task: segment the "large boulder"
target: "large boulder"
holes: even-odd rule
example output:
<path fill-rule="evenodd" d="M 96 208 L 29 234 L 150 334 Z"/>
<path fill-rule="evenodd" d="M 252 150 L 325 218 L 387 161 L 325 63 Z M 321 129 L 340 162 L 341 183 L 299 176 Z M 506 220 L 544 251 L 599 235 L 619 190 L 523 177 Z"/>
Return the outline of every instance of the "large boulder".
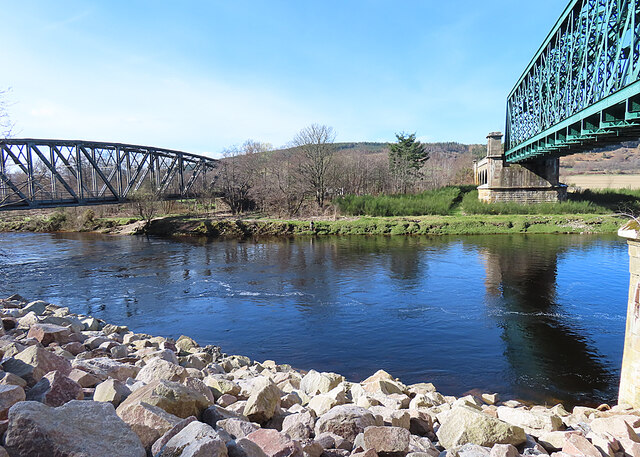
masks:
<path fill-rule="evenodd" d="M 508 424 L 498 419 L 483 413 L 477 409 L 466 406 L 458 406 L 449 411 L 437 433 L 440 444 L 447 449 L 463 445 L 468 443 L 491 447 L 495 444 L 507 444 L 518 445 L 525 442 L 526 438 L 524 430 L 520 427 Z"/>
<path fill-rule="evenodd" d="M 141 402 L 142 403 L 133 403 L 117 409 L 117 413 L 120 418 L 131 427 L 132 430 L 137 434 L 145 448 L 149 450 L 155 441 L 181 421 L 178 417 L 168 413 L 161 408 Z"/>
<path fill-rule="evenodd" d="M 188 375 L 188 374 L 185 368 L 181 366 L 159 358 L 154 358 L 149 360 L 136 376 L 136 380 L 139 380 L 148 383 L 158 380 L 163 380 L 179 382 L 183 381 Z"/>
<path fill-rule="evenodd" d="M 156 457 L 227 457 L 227 449 L 224 442 L 213 428 L 206 424 L 196 421 L 191 422 L 165 444 Z"/>
<path fill-rule="evenodd" d="M 408 430 L 410 429 L 410 421 L 411 417 L 408 410 L 398 410 L 389 408 L 382 406 L 374 406 L 368 409 L 376 416 L 380 418 L 384 425 L 404 428 Z"/>
<path fill-rule="evenodd" d="M 521 408 L 511 408 L 504 406 L 497 407 L 498 418 L 510 424 L 518 426 L 524 429 L 526 433 L 530 434 L 537 437 L 546 432 L 559 431 L 563 425 L 563 422 L 561 418 L 553 413 L 549 410 L 528 410 Z"/>
<path fill-rule="evenodd" d="M 71 331 L 66 327 L 49 323 L 39 323 L 31 326 L 27 335 L 28 338 L 33 338 L 40 342 L 44 346 L 48 346 L 51 342 L 56 342 L 62 345 L 70 342 L 70 337 Z"/>
<path fill-rule="evenodd" d="M 51 371 L 58 371 L 67 376 L 72 370 L 71 363 L 64 358 L 33 344 L 10 358 L 4 361 L 2 365 L 5 371 L 12 373 L 26 380 L 29 386 L 33 386 L 47 373 Z"/>
<path fill-rule="evenodd" d="M 315 434 L 318 435 L 324 432 L 330 432 L 353 442 L 358 434 L 364 432 L 366 427 L 377 425 L 375 417 L 366 409 L 352 405 L 341 405 L 333 408 L 318 418 L 315 425 Z"/>
<path fill-rule="evenodd" d="M 246 438 L 251 441 L 257 444 L 268 457 L 303 457 L 302 447 L 298 441 L 292 440 L 286 435 L 277 431 L 277 430 L 263 428 L 249 434 Z"/>
<path fill-rule="evenodd" d="M 190 416 L 189 418 L 183 419 L 178 423 L 172 427 L 169 431 L 165 432 L 159 439 L 154 442 L 151 448 L 150 452 L 152 456 L 156 456 L 159 453 L 166 443 L 181 431 L 188 425 L 192 422 L 197 420 L 194 416 Z"/>
<path fill-rule="evenodd" d="M 588 439 L 581 435 L 577 434 L 572 434 L 567 436 L 562 450 L 563 453 L 571 455 L 589 457 L 603 457 L 600 452 Z"/>
<path fill-rule="evenodd" d="M 213 405 L 204 410 L 202 414 L 202 421 L 213 427 L 217 427 L 217 423 L 222 420 L 234 418 L 239 420 L 250 421 L 247 417 L 240 413 L 229 410 L 217 405 Z"/>
<path fill-rule="evenodd" d="M 181 384 L 169 381 L 159 380 L 138 389 L 128 396 L 126 400 L 118 406 L 118 411 L 130 404 L 143 402 L 161 408 L 167 412 L 181 418 L 186 418 L 190 416 L 200 417 L 203 410 L 207 408 L 210 404 L 205 396 Z"/>
<path fill-rule="evenodd" d="M 364 438 L 365 450 L 373 449 L 381 456 L 396 457 L 400 457 L 404 456 L 409 452 L 410 434 L 407 429 L 398 427 L 376 426 L 366 427 L 364 434 Z"/>
<path fill-rule="evenodd" d="M 96 386 L 93 398 L 94 401 L 109 402 L 113 404 L 115 408 L 130 395 L 131 391 L 127 385 L 113 378 L 110 378 Z"/>
<path fill-rule="evenodd" d="M 234 439 L 238 439 L 243 438 L 260 428 L 259 424 L 235 418 L 230 418 L 217 421 L 216 429 L 221 429 L 227 432 Z"/>
<path fill-rule="evenodd" d="M 0 420 L 4 420 L 7 419 L 8 412 L 10 407 L 16 403 L 25 400 L 25 393 L 22 387 L 15 385 L 0 385 Z"/>
<path fill-rule="evenodd" d="M 113 378 L 125 383 L 128 378 L 135 378 L 140 370 L 140 368 L 130 364 L 121 362 L 105 357 L 100 357 L 83 360 L 74 359 L 73 366 L 82 369 L 95 375 L 102 379 Z"/>
<path fill-rule="evenodd" d="M 246 403 L 244 410 L 244 414 L 252 421 L 260 423 L 264 423 L 273 417 L 280 403 L 281 392 L 276 385 L 267 378 L 262 377 L 254 384 L 252 392 Z"/>
<path fill-rule="evenodd" d="M 594 433 L 604 436 L 608 433 L 612 436 L 618 439 L 628 439 L 635 442 L 640 442 L 640 438 L 629 424 L 623 417 L 612 416 L 612 417 L 599 418 L 595 419 L 588 424 Z"/>
<path fill-rule="evenodd" d="M 345 383 L 342 383 L 325 394 L 317 395 L 311 398 L 306 408 L 313 410 L 317 416 L 319 416 L 327 412 L 332 408 L 336 406 L 345 404 L 349 402 Z"/>
<path fill-rule="evenodd" d="M 53 407 L 58 407 L 72 400 L 83 400 L 84 396 L 82 386 L 68 377 L 58 371 L 54 371 L 48 373 L 27 392 L 26 399 L 30 401 L 37 401 Z"/>
<path fill-rule="evenodd" d="M 300 383 L 300 389 L 308 395 L 313 396 L 331 391 L 334 388 L 344 381 L 344 377 L 335 373 L 330 373 L 326 372 L 320 373 L 314 370 L 311 370 L 303 377 Z"/>
<path fill-rule="evenodd" d="M 227 448 L 229 457 L 268 457 L 266 453 L 261 449 L 259 445 L 252 441 L 246 438 L 241 438 L 227 443 Z M 313 456 L 305 454 L 305 457 L 320 457 L 320 454 Z"/>
<path fill-rule="evenodd" d="M 190 337 L 183 335 L 181 335 L 178 339 L 175 344 L 176 348 L 184 352 L 188 352 L 194 349 L 199 347 L 198 343 Z"/>
<path fill-rule="evenodd" d="M 313 434 L 315 422 L 315 417 L 309 410 L 304 410 L 298 413 L 287 415 L 282 422 L 282 432 L 294 439 L 303 440 L 309 439 Z"/>
<path fill-rule="evenodd" d="M 219 378 L 212 376 L 208 376 L 203 379 L 203 381 L 208 387 L 212 389 L 214 396 L 216 400 L 222 396 L 222 395 L 229 394 L 237 397 L 241 392 L 241 387 L 237 384 L 233 382 L 223 378 Z"/>
<path fill-rule="evenodd" d="M 32 312 L 37 315 L 42 315 L 46 309 L 48 303 L 44 301 L 40 300 L 36 300 L 29 303 L 21 309 L 24 316 L 30 312 Z"/>
<path fill-rule="evenodd" d="M 75 400 L 57 408 L 51 408 L 41 403 L 27 401 L 18 403 L 10 409 L 8 428 L 6 434 L 5 447 L 11 457 L 37 457 L 46 455 L 57 456 L 76 456 L 109 457 L 117 456 L 146 457 L 146 452 L 138 437 L 116 414 L 112 404 Z"/>

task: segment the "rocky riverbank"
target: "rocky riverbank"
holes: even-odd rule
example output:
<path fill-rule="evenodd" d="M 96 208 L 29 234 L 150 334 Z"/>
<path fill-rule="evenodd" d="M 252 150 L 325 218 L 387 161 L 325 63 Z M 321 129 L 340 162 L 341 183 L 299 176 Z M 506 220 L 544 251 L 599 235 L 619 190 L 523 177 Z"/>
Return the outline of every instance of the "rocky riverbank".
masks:
<path fill-rule="evenodd" d="M 500 402 L 496 393 L 462 397 L 442 396 L 431 383 L 407 385 L 380 370 L 360 383 L 353 383 L 336 373 L 302 372 L 270 360 L 258 362 L 242 356 L 225 354 L 216 346 L 202 347 L 185 335 L 176 340 L 133 333 L 128 328 L 70 312 L 68 308 L 15 296 L 0 300 L 2 370 L 0 374 L 0 456 L 136 457 L 151 456 L 170 457 L 289 457 L 511 457 L 539 455 L 605 457 L 640 457 L 640 411 L 626 406 L 575 407 L 570 413 L 561 406 L 526 406 L 516 401 Z"/>

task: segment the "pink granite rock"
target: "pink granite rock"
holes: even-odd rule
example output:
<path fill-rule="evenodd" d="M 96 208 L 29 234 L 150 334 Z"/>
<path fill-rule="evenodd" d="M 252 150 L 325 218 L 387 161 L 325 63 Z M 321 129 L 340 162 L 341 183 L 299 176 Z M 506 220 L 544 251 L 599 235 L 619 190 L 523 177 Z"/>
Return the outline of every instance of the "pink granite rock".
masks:
<path fill-rule="evenodd" d="M 42 378 L 47 373 L 51 371 L 58 371 L 64 375 L 68 375 L 72 369 L 70 362 L 64 358 L 42 348 L 34 345 L 27 348 L 2 363 L 5 371 L 13 373 L 21 377 L 27 381 L 28 385 L 32 386 Z"/>
<path fill-rule="evenodd" d="M 255 443 L 270 457 L 302 457 L 303 455 L 302 447 L 298 441 L 291 440 L 288 436 L 272 429 L 259 429 L 249 434 L 246 438 Z"/>
<path fill-rule="evenodd" d="M 31 326 L 27 335 L 28 338 L 34 338 L 40 342 L 43 346 L 47 346 L 53 342 L 60 344 L 65 344 L 70 342 L 70 336 L 71 332 L 67 327 L 60 326 L 60 325 L 41 323 L 31 325 Z"/>
<path fill-rule="evenodd" d="M 82 400 L 84 396 L 82 388 L 78 383 L 58 371 L 54 371 L 48 373 L 27 392 L 26 399 L 30 401 L 37 401 L 53 407 L 58 407 L 72 400 Z"/>
<path fill-rule="evenodd" d="M 26 400 L 25 393 L 21 386 L 14 385 L 0 385 L 0 419 L 2 420 L 7 419 L 8 413 L 9 408 L 18 402 Z"/>

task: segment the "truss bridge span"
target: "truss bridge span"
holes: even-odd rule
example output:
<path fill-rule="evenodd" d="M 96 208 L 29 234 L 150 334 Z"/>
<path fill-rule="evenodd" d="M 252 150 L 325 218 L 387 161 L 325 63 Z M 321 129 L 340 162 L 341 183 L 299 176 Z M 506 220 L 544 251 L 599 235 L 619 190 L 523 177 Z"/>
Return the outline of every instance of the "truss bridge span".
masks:
<path fill-rule="evenodd" d="M 30 139 L 0 139 L 0 210 L 40 208 L 63 206 L 79 206 L 125 202 L 136 192 L 147 192 L 155 194 L 159 199 L 174 199 L 195 197 L 205 189 L 210 181 L 208 175 L 216 166 L 218 160 L 181 151 L 153 147 L 118 143 L 70 140 Z"/>

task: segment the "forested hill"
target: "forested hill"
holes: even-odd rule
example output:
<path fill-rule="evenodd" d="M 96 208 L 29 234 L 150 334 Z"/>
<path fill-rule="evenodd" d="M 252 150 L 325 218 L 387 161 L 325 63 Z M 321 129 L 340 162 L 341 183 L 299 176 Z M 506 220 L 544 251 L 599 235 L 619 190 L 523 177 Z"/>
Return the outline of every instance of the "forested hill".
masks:
<path fill-rule="evenodd" d="M 455 142 L 436 142 L 434 143 L 424 143 L 428 152 L 437 153 L 443 153 L 448 155 L 452 155 L 470 153 L 481 156 L 485 155 L 486 145 L 474 144 L 469 145 Z M 388 153 L 388 148 L 391 143 L 377 142 L 345 142 L 341 143 L 334 143 L 337 152 L 355 152 L 363 154 L 373 154 Z M 289 149 L 281 149 L 285 151 Z"/>

